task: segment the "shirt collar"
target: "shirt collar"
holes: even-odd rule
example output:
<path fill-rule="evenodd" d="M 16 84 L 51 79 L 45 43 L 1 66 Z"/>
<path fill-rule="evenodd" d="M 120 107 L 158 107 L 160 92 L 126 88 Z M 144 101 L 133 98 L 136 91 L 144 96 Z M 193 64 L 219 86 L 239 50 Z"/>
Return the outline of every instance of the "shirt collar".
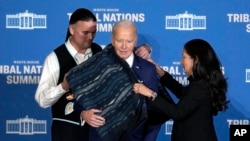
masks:
<path fill-rule="evenodd" d="M 70 54 L 74 57 L 75 57 L 78 52 L 77 51 L 72 45 L 70 42 L 69 38 L 70 39 L 69 37 L 67 41 L 65 44 L 66 47 Z M 92 54 L 92 52 L 91 48 L 88 48 L 85 53 L 86 54 Z"/>
<path fill-rule="evenodd" d="M 132 68 L 133 63 L 134 59 L 134 54 L 133 53 L 126 59 L 125 59 L 127 63 L 128 63 L 130 68 Z"/>
<path fill-rule="evenodd" d="M 65 44 L 65 45 L 67 49 L 71 55 L 72 56 L 74 57 L 77 53 L 77 51 L 72 45 L 70 42 L 69 37 L 67 41 Z"/>

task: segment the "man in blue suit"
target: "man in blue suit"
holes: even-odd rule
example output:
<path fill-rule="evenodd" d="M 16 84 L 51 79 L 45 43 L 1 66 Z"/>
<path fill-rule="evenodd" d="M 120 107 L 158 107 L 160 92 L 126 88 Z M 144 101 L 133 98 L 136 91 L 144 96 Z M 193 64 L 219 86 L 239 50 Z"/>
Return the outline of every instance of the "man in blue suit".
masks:
<path fill-rule="evenodd" d="M 125 20 L 121 21 L 120 21 L 114 25 L 112 32 L 112 44 L 114 48 L 116 53 L 118 56 L 126 61 L 132 69 L 139 82 L 145 84 L 156 92 L 158 92 L 158 80 L 156 70 L 154 66 L 150 63 L 139 57 L 133 53 L 133 51 L 137 41 L 137 30 L 135 26 L 132 22 Z M 156 140 L 159 131 L 161 126 L 160 124 L 153 125 L 148 121 L 147 121 L 130 134 L 127 140 L 130 141 L 152 141 Z M 152 109 L 151 108 L 150 101 L 146 99 L 146 101 L 148 108 L 148 116 L 153 116 L 151 115 L 150 114 Z"/>
<path fill-rule="evenodd" d="M 151 64 L 136 55 L 134 55 L 134 59 L 132 67 L 133 72 L 134 72 L 139 82 L 150 87 L 155 91 L 153 92 L 158 92 L 158 83 L 157 75 L 156 75 L 154 67 L 151 66 Z M 128 141 L 155 141 L 157 138 L 158 133 L 161 127 L 161 124 L 153 124 L 150 119 L 146 120 L 144 124 L 143 124 L 130 134 L 127 140 Z M 156 115 L 152 114 L 154 113 L 154 110 L 151 105 L 151 101 L 150 101 L 146 98 L 147 109 L 148 117 L 149 118 L 153 120 Z"/>
<path fill-rule="evenodd" d="M 109 140 L 118 141 L 155 141 L 161 126 L 161 124 L 152 124 L 150 120 L 153 114 L 152 113 L 153 110 L 150 101 L 144 97 L 140 97 L 133 93 L 133 84 L 137 82 L 142 83 L 157 93 L 158 91 L 158 79 L 155 66 L 151 63 L 134 54 L 134 51 L 137 40 L 137 29 L 133 22 L 127 20 L 123 20 L 116 23 L 113 27 L 112 31 L 111 44 L 106 47 L 103 51 L 77 67 L 72 69 L 69 73 L 67 79 L 75 96 L 78 95 L 78 105 L 80 102 L 81 107 L 88 109 L 90 105 L 97 105 L 93 107 L 96 107 L 103 105 L 102 110 L 98 115 L 106 117 L 108 119 L 102 120 L 97 118 L 92 120 L 94 122 L 103 122 L 104 126 L 99 128 L 90 124 L 86 124 L 89 134 L 88 141 L 111 141 Z M 116 111 L 120 113 L 108 118 L 110 112 L 105 116 L 105 105 L 109 105 L 107 109 L 112 109 L 113 113 Z M 122 115 L 125 117 L 113 117 L 122 114 L 119 109 L 120 108 L 128 114 Z M 117 127 L 113 129 L 106 128 L 105 125 L 112 123 L 110 127 Z M 128 99 L 127 102 L 131 102 L 131 104 L 125 105 L 127 104 L 124 99 Z M 138 103 L 144 103 L 133 107 L 132 105 L 136 105 Z M 95 73 L 84 73 L 92 71 Z M 115 103 L 120 100 L 122 103 Z M 120 95 L 124 95 L 124 97 L 119 97 Z M 113 106 L 109 106 L 112 102 Z M 89 101 L 88 99 L 94 99 Z M 132 120 L 126 120 L 130 118 Z M 136 122 L 130 123 L 136 120 Z"/>

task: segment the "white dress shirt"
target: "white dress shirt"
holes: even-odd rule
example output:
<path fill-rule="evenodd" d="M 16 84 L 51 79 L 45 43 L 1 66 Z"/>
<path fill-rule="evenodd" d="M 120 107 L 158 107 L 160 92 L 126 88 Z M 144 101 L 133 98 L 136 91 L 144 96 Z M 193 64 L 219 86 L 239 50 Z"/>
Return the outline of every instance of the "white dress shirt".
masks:
<path fill-rule="evenodd" d="M 57 85 L 57 82 L 59 78 L 59 71 L 60 73 L 59 63 L 56 55 L 55 52 L 51 52 L 46 58 L 43 66 L 43 70 L 41 76 L 35 95 L 35 99 L 40 106 L 40 107 L 45 108 L 50 107 L 58 101 L 63 94 L 67 91 L 62 88 L 61 84 Z M 86 50 L 85 54 L 81 54 L 77 52 L 77 51 L 71 44 L 69 40 L 65 43 L 67 49 L 71 55 L 75 60 L 77 64 L 79 64 L 86 60 L 90 57 L 92 56 L 92 51 L 90 48 Z"/>
<path fill-rule="evenodd" d="M 129 66 L 131 69 L 133 64 L 134 58 L 134 54 L 133 53 L 126 59 L 125 60 L 129 65 Z"/>

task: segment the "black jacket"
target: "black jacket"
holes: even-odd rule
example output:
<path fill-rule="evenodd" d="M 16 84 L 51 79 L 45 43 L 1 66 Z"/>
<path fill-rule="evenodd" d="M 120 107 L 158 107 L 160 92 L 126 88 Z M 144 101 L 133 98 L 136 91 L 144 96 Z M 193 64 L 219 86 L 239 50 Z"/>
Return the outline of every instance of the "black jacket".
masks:
<path fill-rule="evenodd" d="M 164 114 L 164 115 L 169 117 L 174 120 L 172 132 L 172 138 L 171 136 L 172 141 L 217 141 L 217 139 L 213 122 L 212 105 L 212 99 L 210 93 L 209 87 L 204 80 L 196 80 L 189 77 L 190 84 L 185 87 L 178 83 L 171 75 L 166 72 L 164 76 L 161 77 L 160 82 L 175 94 L 179 99 L 178 104 L 173 104 L 165 100 L 161 96 L 157 96 L 153 104 L 160 109 Z"/>

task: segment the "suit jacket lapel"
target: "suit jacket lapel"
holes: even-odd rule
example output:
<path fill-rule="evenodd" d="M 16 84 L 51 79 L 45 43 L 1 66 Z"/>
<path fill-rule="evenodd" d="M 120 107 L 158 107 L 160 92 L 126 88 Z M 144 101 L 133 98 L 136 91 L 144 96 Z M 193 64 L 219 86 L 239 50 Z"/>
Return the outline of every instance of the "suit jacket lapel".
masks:
<path fill-rule="evenodd" d="M 139 57 L 135 55 L 132 67 L 133 70 L 138 79 L 138 81 L 142 80 L 141 77 L 141 71 L 142 69 L 139 62 L 138 58 Z"/>

